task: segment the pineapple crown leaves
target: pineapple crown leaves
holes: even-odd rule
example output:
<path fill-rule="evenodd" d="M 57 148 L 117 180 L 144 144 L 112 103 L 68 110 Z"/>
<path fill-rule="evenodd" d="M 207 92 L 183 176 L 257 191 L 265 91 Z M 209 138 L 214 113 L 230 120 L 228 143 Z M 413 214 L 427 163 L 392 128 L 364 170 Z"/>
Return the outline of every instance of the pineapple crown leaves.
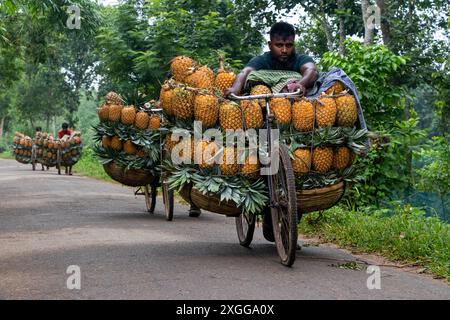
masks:
<path fill-rule="evenodd" d="M 183 189 L 184 186 L 193 183 L 200 181 L 202 177 L 198 175 L 197 171 L 193 168 L 187 167 L 182 168 L 178 167 L 176 171 L 172 172 L 171 176 L 168 179 L 169 188 L 172 190 L 175 190 L 179 192 Z"/>
<path fill-rule="evenodd" d="M 239 204 L 243 209 L 245 213 L 256 214 L 260 214 L 268 204 L 269 200 L 267 192 L 267 187 L 263 179 L 260 179 L 252 183 L 248 180 L 242 179 L 241 188 L 243 195 Z"/>

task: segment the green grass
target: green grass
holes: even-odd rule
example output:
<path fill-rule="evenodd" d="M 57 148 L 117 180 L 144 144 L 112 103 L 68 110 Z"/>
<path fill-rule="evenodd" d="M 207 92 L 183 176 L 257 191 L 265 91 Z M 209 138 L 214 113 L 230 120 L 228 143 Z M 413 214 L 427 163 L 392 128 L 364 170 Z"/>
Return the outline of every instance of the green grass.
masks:
<path fill-rule="evenodd" d="M 2 153 L 0 153 L 0 159 L 15 159 L 12 155 L 10 151 L 6 151 Z"/>
<path fill-rule="evenodd" d="M 304 216 L 298 232 L 312 236 L 318 236 L 322 241 L 335 243 L 342 247 L 357 251 L 369 253 L 378 253 L 393 261 L 416 264 L 425 268 L 439 278 L 445 278 L 450 282 L 450 225 L 436 217 L 426 217 L 424 210 L 408 206 L 395 208 L 392 210 L 381 210 L 369 213 L 361 212 L 351 212 L 337 207 L 327 211 L 320 217 L 317 213 Z"/>
<path fill-rule="evenodd" d="M 73 172 L 79 175 L 93 178 L 105 181 L 112 182 L 113 180 L 107 175 L 98 159 L 95 157 L 94 153 L 91 149 L 87 148 L 83 150 L 83 155 L 79 162 L 73 167 Z"/>

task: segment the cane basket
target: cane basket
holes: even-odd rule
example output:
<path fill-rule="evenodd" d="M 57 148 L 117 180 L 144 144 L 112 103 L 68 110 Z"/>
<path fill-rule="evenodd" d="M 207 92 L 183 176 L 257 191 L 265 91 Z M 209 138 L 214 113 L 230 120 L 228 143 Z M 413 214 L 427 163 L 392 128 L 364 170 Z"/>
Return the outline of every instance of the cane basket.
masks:
<path fill-rule="evenodd" d="M 127 170 L 121 167 L 114 162 L 110 162 L 112 163 L 105 164 L 104 167 L 105 172 L 114 180 L 121 183 L 126 186 L 135 187 L 145 186 L 153 183 L 156 179 L 154 175 L 150 171 L 144 170 L 139 170 L 133 169 Z"/>
<path fill-rule="evenodd" d="M 345 192 L 345 182 L 340 182 L 340 183 L 330 186 L 318 189 L 307 190 L 297 191 L 297 209 L 299 214 L 309 213 L 328 209 L 336 205 L 342 198 Z"/>
<path fill-rule="evenodd" d="M 193 204 L 200 209 L 226 216 L 231 217 L 236 217 L 241 216 L 242 210 L 238 208 L 234 202 L 230 201 L 222 201 L 221 203 L 219 196 L 211 195 L 205 195 L 200 192 L 191 185 L 185 185 L 179 194 L 187 202 Z"/>

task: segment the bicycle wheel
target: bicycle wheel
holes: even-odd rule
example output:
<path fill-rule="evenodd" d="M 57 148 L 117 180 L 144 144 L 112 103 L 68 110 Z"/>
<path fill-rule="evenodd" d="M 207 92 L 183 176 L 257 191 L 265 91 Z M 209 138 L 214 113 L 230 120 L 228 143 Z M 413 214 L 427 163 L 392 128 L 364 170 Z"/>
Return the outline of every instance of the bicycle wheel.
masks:
<path fill-rule="evenodd" d="M 165 213 L 167 221 L 173 221 L 174 205 L 174 191 L 169 189 L 169 185 L 165 182 L 163 180 L 162 186 L 163 198 L 165 209 Z"/>
<path fill-rule="evenodd" d="M 289 267 L 293 265 L 295 261 L 296 247 L 298 238 L 297 221 L 297 204 L 295 184 L 295 177 L 293 172 L 292 165 L 286 145 L 281 145 L 279 150 L 280 154 L 280 164 L 278 173 L 270 177 L 272 184 L 272 195 L 273 206 L 271 210 L 275 241 L 282 264 Z"/>
<path fill-rule="evenodd" d="M 151 186 L 147 185 L 143 187 L 144 189 L 144 193 L 147 210 L 150 214 L 153 214 L 155 210 L 157 193 L 157 189 L 156 186 Z"/>
<path fill-rule="evenodd" d="M 235 218 L 236 228 L 239 240 L 241 246 L 248 247 L 250 246 L 253 239 L 254 232 L 256 223 L 256 216 L 253 214 L 242 213 L 240 216 Z"/>

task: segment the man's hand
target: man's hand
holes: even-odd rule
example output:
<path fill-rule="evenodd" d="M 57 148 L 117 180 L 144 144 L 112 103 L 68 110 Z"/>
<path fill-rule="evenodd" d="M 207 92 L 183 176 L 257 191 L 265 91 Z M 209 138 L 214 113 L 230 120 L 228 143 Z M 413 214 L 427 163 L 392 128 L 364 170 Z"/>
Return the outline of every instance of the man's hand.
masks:
<path fill-rule="evenodd" d="M 229 98 L 232 94 L 237 95 L 239 95 L 239 90 L 236 88 L 232 88 L 234 87 L 227 89 L 224 91 L 224 96 L 225 98 Z"/>
<path fill-rule="evenodd" d="M 292 93 L 297 91 L 300 90 L 300 94 L 305 95 L 306 93 L 306 89 L 304 85 L 299 82 L 301 81 L 297 80 L 294 80 L 290 82 L 283 88 L 282 92 L 285 93 Z"/>

